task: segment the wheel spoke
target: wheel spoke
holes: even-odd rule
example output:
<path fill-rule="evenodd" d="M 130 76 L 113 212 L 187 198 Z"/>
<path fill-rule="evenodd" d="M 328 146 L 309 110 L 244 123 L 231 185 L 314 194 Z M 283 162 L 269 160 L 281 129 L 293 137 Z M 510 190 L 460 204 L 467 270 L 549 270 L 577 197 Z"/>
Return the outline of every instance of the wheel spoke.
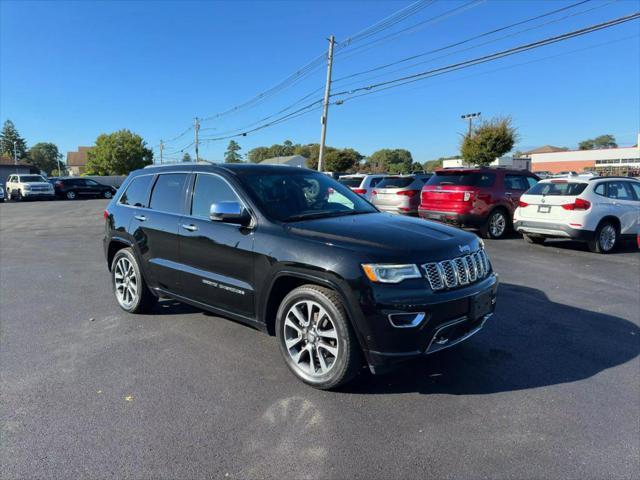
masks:
<path fill-rule="evenodd" d="M 295 338 L 285 340 L 285 343 L 288 349 L 289 349 L 298 344 L 303 340 L 303 337 L 301 335 Z"/>
<path fill-rule="evenodd" d="M 307 345 L 306 350 L 308 351 L 309 355 L 309 369 L 312 374 L 316 373 L 316 368 L 314 358 L 314 354 L 313 356 L 314 351 L 313 347 L 311 345 Z"/>
<path fill-rule="evenodd" d="M 319 349 L 320 348 L 316 347 L 316 353 L 319 360 L 321 373 L 322 372 L 328 371 L 328 367 L 325 360 L 323 355 Z"/>
<path fill-rule="evenodd" d="M 336 329 L 332 328 L 327 330 L 322 330 L 318 329 L 317 332 L 319 336 L 324 338 L 335 339 L 337 340 L 337 334 Z"/>
<path fill-rule="evenodd" d="M 132 299 L 135 297 L 135 290 L 133 286 L 129 285 L 128 284 L 127 289 Z"/>
<path fill-rule="evenodd" d="M 284 323 L 285 323 L 285 327 L 291 328 L 291 329 L 295 330 L 298 334 L 300 337 L 302 334 L 302 330 L 287 316 Z"/>
<path fill-rule="evenodd" d="M 318 343 L 318 348 L 321 348 L 333 355 L 335 358 L 337 355 L 338 351 L 337 347 L 332 346 L 327 344 L 323 342 L 319 342 L 321 343 Z"/>
<path fill-rule="evenodd" d="M 313 320 L 313 311 L 315 304 L 315 303 L 311 301 L 307 301 L 306 303 L 307 307 L 307 321 L 305 325 L 306 326 L 310 325 Z"/>
<path fill-rule="evenodd" d="M 298 321 L 300 326 L 305 326 L 306 321 L 304 317 L 298 308 L 298 305 L 294 305 L 290 311 L 291 314 L 292 312 Z"/>

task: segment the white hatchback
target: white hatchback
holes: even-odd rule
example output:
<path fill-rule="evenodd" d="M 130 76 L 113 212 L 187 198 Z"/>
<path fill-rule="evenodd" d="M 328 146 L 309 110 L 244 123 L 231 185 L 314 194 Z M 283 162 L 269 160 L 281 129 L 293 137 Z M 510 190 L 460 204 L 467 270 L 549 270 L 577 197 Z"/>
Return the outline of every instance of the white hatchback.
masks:
<path fill-rule="evenodd" d="M 562 178 L 557 178 L 542 180 L 522 195 L 514 215 L 514 229 L 522 234 L 528 243 L 543 243 L 546 238 L 568 238 L 587 242 L 591 251 L 599 253 L 609 253 L 620 238 L 636 238 L 640 243 L 640 181 L 624 177 L 597 177 L 587 178 L 575 175 Z"/>

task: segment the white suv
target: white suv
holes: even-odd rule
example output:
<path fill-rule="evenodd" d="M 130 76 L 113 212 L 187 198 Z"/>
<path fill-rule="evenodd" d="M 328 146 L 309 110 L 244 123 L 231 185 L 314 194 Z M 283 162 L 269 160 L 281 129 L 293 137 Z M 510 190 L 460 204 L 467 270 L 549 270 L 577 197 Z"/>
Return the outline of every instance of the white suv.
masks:
<path fill-rule="evenodd" d="M 575 175 L 562 178 L 547 179 L 540 182 L 523 194 L 514 215 L 514 229 L 522 233 L 526 241 L 533 243 L 543 243 L 546 238 L 568 238 L 588 242 L 591 252 L 608 253 L 613 249 L 617 241 L 622 238 L 640 238 L 640 181 L 625 177 L 597 177 L 587 178 Z"/>
<path fill-rule="evenodd" d="M 343 175 L 339 177 L 338 181 L 342 184 L 350 188 L 353 192 L 358 194 L 371 201 L 373 189 L 381 180 L 390 175 L 384 174 L 351 174 L 349 175 Z"/>
<path fill-rule="evenodd" d="M 7 199 L 15 199 L 19 200 L 35 198 L 54 198 L 55 193 L 53 185 L 40 175 L 32 174 L 13 174 L 8 177 L 6 184 L 6 193 Z"/>

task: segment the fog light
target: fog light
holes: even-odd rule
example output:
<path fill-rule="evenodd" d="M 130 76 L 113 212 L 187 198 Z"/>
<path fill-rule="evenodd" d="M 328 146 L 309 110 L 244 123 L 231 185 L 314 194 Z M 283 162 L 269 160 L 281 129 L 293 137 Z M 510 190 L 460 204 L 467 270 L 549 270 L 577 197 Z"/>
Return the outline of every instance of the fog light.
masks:
<path fill-rule="evenodd" d="M 426 316 L 425 312 L 417 312 L 413 313 L 407 313 L 389 314 L 388 317 L 390 322 L 394 327 L 399 328 L 410 328 L 418 326 L 423 321 Z"/>

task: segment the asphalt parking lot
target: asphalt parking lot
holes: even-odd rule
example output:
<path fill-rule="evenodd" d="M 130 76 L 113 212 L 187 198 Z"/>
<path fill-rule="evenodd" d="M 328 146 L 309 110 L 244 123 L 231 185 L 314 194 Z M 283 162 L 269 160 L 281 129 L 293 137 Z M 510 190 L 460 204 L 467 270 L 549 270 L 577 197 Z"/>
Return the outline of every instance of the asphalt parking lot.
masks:
<path fill-rule="evenodd" d="M 353 384 L 337 392 L 321 392 L 303 385 L 290 374 L 280 357 L 275 339 L 236 323 L 170 301 L 160 302 L 153 315 L 126 315 L 113 298 L 101 246 L 105 200 L 11 203 L 0 205 L 1 428 L 0 443 L 0 478 L 281 478 L 637 478 L 640 467 L 640 253 L 631 246 L 607 256 L 590 254 L 583 245 L 557 241 L 545 246 L 527 245 L 520 237 L 486 243 L 501 282 L 497 312 L 482 332 L 467 342 L 379 378 L 364 374 Z"/>

